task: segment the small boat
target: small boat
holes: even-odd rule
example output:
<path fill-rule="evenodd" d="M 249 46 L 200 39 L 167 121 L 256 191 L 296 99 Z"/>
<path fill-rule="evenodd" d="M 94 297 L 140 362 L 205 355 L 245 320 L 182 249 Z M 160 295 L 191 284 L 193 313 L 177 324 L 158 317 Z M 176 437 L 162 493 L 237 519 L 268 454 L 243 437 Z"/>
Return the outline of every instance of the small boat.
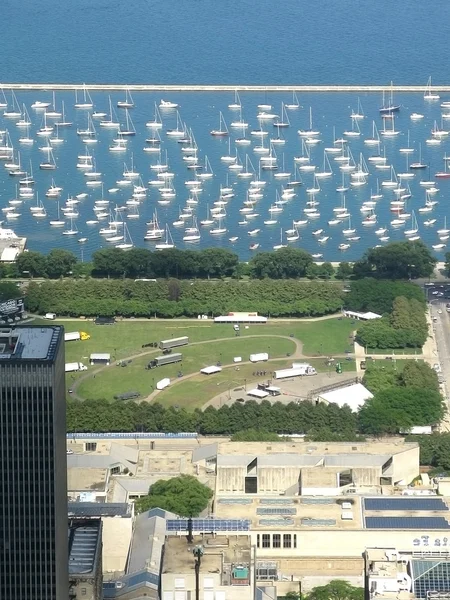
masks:
<path fill-rule="evenodd" d="M 432 245 L 433 250 L 441 250 L 445 248 L 446 246 L 446 244 L 442 243 L 438 243 L 440 244 L 436 244 Z"/>
<path fill-rule="evenodd" d="M 159 108 L 162 109 L 175 109 L 179 107 L 179 104 L 175 103 L 171 101 L 166 101 L 162 99 L 160 101 Z"/>
<path fill-rule="evenodd" d="M 311 255 L 314 259 L 318 260 L 323 258 L 323 254 L 319 253 L 316 253 Z"/>
<path fill-rule="evenodd" d="M 83 238 L 79 238 L 78 241 L 80 243 L 84 243 L 89 239 L 85 237 L 81 237 Z"/>
<path fill-rule="evenodd" d="M 232 236 L 234 237 L 230 237 L 229 240 L 231 243 L 235 243 L 238 239 L 238 236 Z"/>
<path fill-rule="evenodd" d="M 228 107 L 231 110 L 240 110 L 241 108 L 241 103 L 238 91 L 236 90 L 235 89 L 234 98 L 234 102 L 229 104 Z"/>
<path fill-rule="evenodd" d="M 422 120 L 424 117 L 424 115 L 416 112 L 414 112 L 410 115 L 410 119 L 414 121 Z"/>
<path fill-rule="evenodd" d="M 439 100 L 440 98 L 439 94 L 438 94 L 432 90 L 432 80 L 431 75 L 428 79 L 424 94 L 424 100 L 432 101 Z"/>
<path fill-rule="evenodd" d="M 214 129 L 210 131 L 210 134 L 215 137 L 225 137 L 229 135 L 229 132 L 225 121 L 222 112 L 220 112 L 219 115 L 219 129 Z"/>
<path fill-rule="evenodd" d="M 75 92 L 76 98 L 74 107 L 77 109 L 92 109 L 93 107 L 93 103 L 88 90 L 85 84 L 83 84 L 83 89 L 82 87 L 83 95 L 83 100 L 79 103 L 78 98 L 77 89 Z"/>
<path fill-rule="evenodd" d="M 250 250 L 253 251 L 258 249 L 260 245 L 259 243 L 252 243 L 249 247 Z"/>

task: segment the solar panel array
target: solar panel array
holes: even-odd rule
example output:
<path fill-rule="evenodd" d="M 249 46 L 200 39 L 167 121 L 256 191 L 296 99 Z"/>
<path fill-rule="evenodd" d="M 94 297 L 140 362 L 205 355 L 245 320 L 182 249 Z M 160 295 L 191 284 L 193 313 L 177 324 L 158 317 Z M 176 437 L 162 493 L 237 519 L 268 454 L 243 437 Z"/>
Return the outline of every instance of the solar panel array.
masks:
<path fill-rule="evenodd" d="M 307 526 L 321 527 L 324 526 L 335 526 L 336 524 L 336 520 L 334 519 L 328 519 L 308 518 L 305 518 L 301 519 L 301 524 Z"/>
<path fill-rule="evenodd" d="M 366 528 L 377 529 L 406 529 L 427 530 L 440 529 L 438 530 L 450 529 L 450 524 L 442 517 L 365 517 L 365 524 Z"/>
<path fill-rule="evenodd" d="M 278 507 L 273 507 L 271 508 L 257 508 L 257 515 L 295 515 L 296 513 L 296 508 Z"/>
<path fill-rule="evenodd" d="M 259 522 L 258 522 L 260 526 L 281 527 L 288 526 L 293 526 L 294 524 L 294 519 L 288 518 L 268 519 L 264 519 L 264 518 L 259 520 Z"/>
<path fill-rule="evenodd" d="M 394 511 L 398 510 L 405 511 L 447 511 L 448 507 L 441 498 L 429 497 L 403 497 L 399 498 L 364 498 L 364 504 L 365 510 L 384 511 Z"/>
<path fill-rule="evenodd" d="M 206 519 L 194 518 L 192 521 L 192 527 L 193 531 L 205 532 L 232 531 L 249 531 L 251 523 L 251 520 L 239 519 L 216 519 L 212 518 Z M 184 532 L 188 531 L 188 519 L 168 519 L 166 522 L 167 532 Z"/>
<path fill-rule="evenodd" d="M 313 505 L 328 505 L 333 504 L 335 503 L 335 499 L 329 498 L 315 498 L 311 497 L 311 498 L 306 497 L 301 499 L 302 504 Z"/>
<path fill-rule="evenodd" d="M 219 504 L 234 505 L 249 505 L 253 503 L 253 499 L 251 498 L 220 498 L 218 501 Z"/>
<path fill-rule="evenodd" d="M 259 503 L 261 504 L 268 505 L 289 505 L 293 504 L 293 500 L 288 498 L 266 498 L 264 499 L 260 499 Z"/>

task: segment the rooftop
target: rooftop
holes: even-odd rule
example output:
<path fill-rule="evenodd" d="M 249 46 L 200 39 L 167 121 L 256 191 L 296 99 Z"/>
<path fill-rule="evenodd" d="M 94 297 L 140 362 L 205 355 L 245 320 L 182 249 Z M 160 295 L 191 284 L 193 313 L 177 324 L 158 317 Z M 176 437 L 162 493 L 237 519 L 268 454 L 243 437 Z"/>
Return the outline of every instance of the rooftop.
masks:
<path fill-rule="evenodd" d="M 0 361 L 23 360 L 36 360 L 51 361 L 54 359 L 60 338 L 64 335 L 62 326 L 20 326 L 11 328 L 4 327 L 0 329 Z"/>
<path fill-rule="evenodd" d="M 101 546 L 101 519 L 92 519 L 87 521 L 81 520 L 75 520 L 70 523 L 69 530 L 69 575 L 84 575 L 92 573 L 95 569 L 98 553 Z"/>
<path fill-rule="evenodd" d="M 357 412 L 360 407 L 364 404 L 366 400 L 373 398 L 373 394 L 361 383 L 355 384 L 338 389 L 320 394 L 319 398 L 328 403 L 334 403 L 341 407 L 347 405 L 351 408 L 353 412 Z"/>
<path fill-rule="evenodd" d="M 250 539 L 247 535 L 220 536 L 206 535 L 202 536 L 194 536 L 192 543 L 188 543 L 187 537 L 167 536 L 162 568 L 162 573 L 187 574 L 194 573 L 194 566 L 195 562 L 192 550 L 197 545 L 203 546 L 204 552 L 201 561 L 201 571 L 203 575 L 210 573 L 220 574 L 223 570 L 223 564 L 240 564 L 251 563 L 251 547 Z"/>
<path fill-rule="evenodd" d="M 67 484 L 69 492 L 80 491 L 104 491 L 107 483 L 108 475 L 108 468 L 91 468 L 87 469 L 80 467 L 69 467 L 67 471 L 68 482 Z"/>
<path fill-rule="evenodd" d="M 132 517 L 132 505 L 125 503 L 108 503 L 86 502 L 69 502 L 68 507 L 68 512 L 70 517 Z"/>

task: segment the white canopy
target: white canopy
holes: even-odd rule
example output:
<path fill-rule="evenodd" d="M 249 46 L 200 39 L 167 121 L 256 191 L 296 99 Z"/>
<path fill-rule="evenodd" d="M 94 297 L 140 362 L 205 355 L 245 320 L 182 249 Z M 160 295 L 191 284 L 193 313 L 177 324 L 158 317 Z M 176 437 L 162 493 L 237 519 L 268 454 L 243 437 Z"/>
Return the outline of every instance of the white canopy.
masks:
<path fill-rule="evenodd" d="M 201 370 L 200 372 L 208 375 L 217 373 L 223 370 L 222 369 L 222 368 L 218 366 L 212 365 L 214 366 L 209 366 L 202 369 Z"/>
<path fill-rule="evenodd" d="M 255 388 L 253 389 L 248 391 L 247 394 L 247 395 L 256 397 L 261 399 L 266 397 L 269 396 L 269 393 L 263 390 L 262 390 Z"/>

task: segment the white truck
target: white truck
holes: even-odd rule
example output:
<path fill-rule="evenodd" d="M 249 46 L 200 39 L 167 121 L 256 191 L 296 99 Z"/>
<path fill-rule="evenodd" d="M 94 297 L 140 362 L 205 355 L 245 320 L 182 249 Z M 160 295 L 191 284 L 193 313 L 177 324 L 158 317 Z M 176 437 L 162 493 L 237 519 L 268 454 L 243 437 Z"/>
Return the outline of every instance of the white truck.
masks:
<path fill-rule="evenodd" d="M 55 320 L 56 318 L 56 314 L 54 313 L 47 313 L 44 315 L 44 319 L 51 320 Z"/>
<path fill-rule="evenodd" d="M 280 379 L 301 376 L 307 376 L 316 375 L 317 373 L 316 369 L 307 363 L 293 363 L 292 368 L 278 370 L 274 372 L 274 379 Z"/>
<path fill-rule="evenodd" d="M 68 332 L 64 333 L 64 340 L 65 342 L 72 341 L 77 341 L 81 339 L 81 336 L 80 332 L 76 331 L 74 332 Z"/>
<path fill-rule="evenodd" d="M 70 363 L 66 363 L 65 366 L 65 371 L 66 373 L 71 372 L 85 371 L 89 368 L 82 363 L 80 362 L 72 362 Z"/>
<path fill-rule="evenodd" d="M 268 353 L 254 353 L 256 354 L 251 354 L 249 358 L 250 362 L 256 363 L 255 362 L 267 361 L 269 357 Z"/>

